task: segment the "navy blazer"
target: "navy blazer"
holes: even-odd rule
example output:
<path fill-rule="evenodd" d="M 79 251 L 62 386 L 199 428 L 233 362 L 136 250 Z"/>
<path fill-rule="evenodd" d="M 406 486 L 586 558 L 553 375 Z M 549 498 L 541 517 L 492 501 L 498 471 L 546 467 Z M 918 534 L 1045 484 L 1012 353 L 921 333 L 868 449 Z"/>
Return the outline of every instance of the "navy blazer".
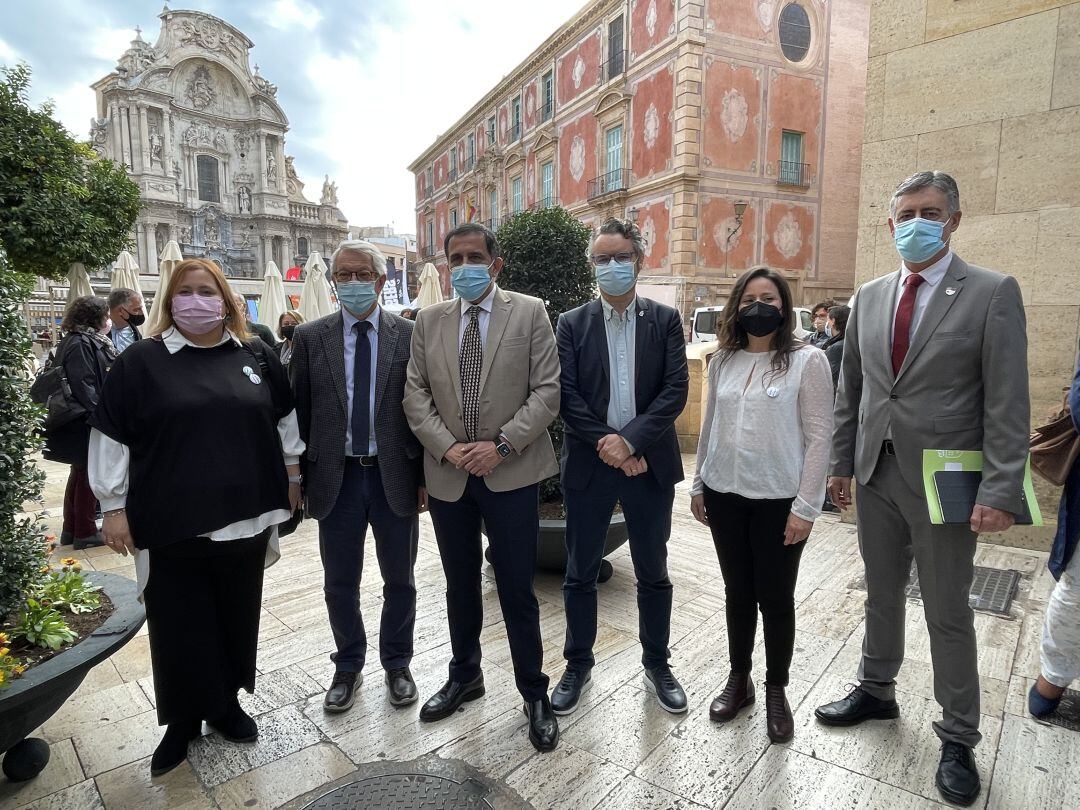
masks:
<path fill-rule="evenodd" d="M 586 489 L 597 464 L 603 464 L 595 446 L 603 436 L 615 433 L 622 435 L 631 443 L 638 457 L 645 456 L 651 476 L 665 489 L 684 479 L 684 475 L 675 424 L 687 401 L 689 383 L 684 334 L 680 315 L 676 309 L 638 296 L 633 315 L 636 319 L 635 388 L 636 417 L 619 431 L 606 423 L 610 389 L 609 357 L 602 304 L 599 299 L 560 315 L 557 326 L 557 341 L 561 365 L 561 414 L 566 425 L 561 460 L 563 488 L 574 490 Z"/>

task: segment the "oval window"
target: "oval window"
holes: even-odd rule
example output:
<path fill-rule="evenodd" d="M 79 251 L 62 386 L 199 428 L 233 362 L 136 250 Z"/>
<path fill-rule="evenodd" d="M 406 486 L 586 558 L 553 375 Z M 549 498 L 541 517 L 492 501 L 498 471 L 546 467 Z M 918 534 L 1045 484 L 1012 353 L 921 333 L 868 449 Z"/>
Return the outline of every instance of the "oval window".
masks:
<path fill-rule="evenodd" d="M 782 10 L 779 19 L 779 36 L 781 48 L 785 57 L 792 62 L 801 62 L 808 53 L 811 42 L 811 27 L 809 17 L 805 9 L 797 3 L 791 3 Z"/>

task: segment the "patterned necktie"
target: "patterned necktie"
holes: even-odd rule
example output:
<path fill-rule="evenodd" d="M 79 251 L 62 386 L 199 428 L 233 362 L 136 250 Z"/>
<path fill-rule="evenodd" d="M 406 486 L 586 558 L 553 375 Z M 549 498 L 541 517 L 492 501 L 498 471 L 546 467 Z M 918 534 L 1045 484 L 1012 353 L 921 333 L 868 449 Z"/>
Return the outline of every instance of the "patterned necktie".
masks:
<path fill-rule="evenodd" d="M 369 431 L 370 411 L 371 346 L 367 334 L 372 325 L 369 321 L 361 321 L 353 325 L 353 330 L 357 333 L 354 356 L 353 397 L 351 419 L 352 453 L 357 456 L 369 454 L 370 441 Z"/>
<path fill-rule="evenodd" d="M 907 277 L 895 318 L 892 348 L 892 361 L 894 376 L 898 375 L 908 352 L 910 344 L 911 330 L 918 288 L 925 280 L 919 273 L 912 273 Z"/>
<path fill-rule="evenodd" d="M 468 440 L 472 442 L 476 442 L 478 423 L 480 376 L 482 365 L 483 353 L 478 318 L 480 306 L 470 306 L 466 313 L 469 317 L 469 321 L 464 331 L 459 360 L 462 389 L 463 420 Z"/>

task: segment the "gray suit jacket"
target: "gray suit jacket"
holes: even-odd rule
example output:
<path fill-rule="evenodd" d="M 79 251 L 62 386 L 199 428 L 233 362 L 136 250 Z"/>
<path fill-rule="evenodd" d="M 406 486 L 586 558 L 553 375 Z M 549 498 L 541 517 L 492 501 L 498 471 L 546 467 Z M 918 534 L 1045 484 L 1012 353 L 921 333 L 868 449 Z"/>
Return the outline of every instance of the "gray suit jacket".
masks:
<path fill-rule="evenodd" d="M 306 469 L 304 489 L 308 514 L 320 520 L 328 516 L 337 500 L 344 472 L 346 427 L 348 417 L 342 314 L 338 312 L 315 321 L 298 325 L 293 340 L 293 353 L 289 368 L 293 386 L 300 433 L 307 446 L 304 458 Z M 394 513 L 402 517 L 418 513 L 418 488 L 422 485 L 422 448 L 410 430 L 402 406 L 413 326 L 412 322 L 382 310 L 380 315 L 374 422 L 381 477 L 387 501 Z"/>
<path fill-rule="evenodd" d="M 1030 422 L 1028 384 L 1026 321 L 1020 289 L 1014 278 L 967 264 L 955 255 L 943 279 L 934 290 L 916 330 L 903 366 L 894 379 L 891 360 L 892 330 L 900 271 L 867 283 L 859 289 L 847 328 L 836 406 L 831 475 L 856 478 L 863 485 L 873 476 L 890 423 L 901 472 L 908 486 L 922 494 L 922 453 L 924 449 L 983 450 L 984 468 L 978 503 L 1014 513 L 1021 512 L 1021 490 L 1027 457 Z"/>
<path fill-rule="evenodd" d="M 534 484 L 559 471 L 547 429 L 560 411 L 560 364 L 553 331 L 543 302 L 533 297 L 497 288 L 488 327 L 481 371 L 478 440 L 495 440 L 502 431 L 516 450 L 484 479 L 490 491 L 503 492 Z M 422 308 L 416 322 L 404 406 L 410 424 L 425 448 L 425 476 L 429 493 L 437 499 L 452 502 L 461 498 L 469 475 L 443 460 L 446 452 L 455 442 L 467 442 L 461 410 L 461 385 L 459 359 L 460 301 L 456 299 Z"/>

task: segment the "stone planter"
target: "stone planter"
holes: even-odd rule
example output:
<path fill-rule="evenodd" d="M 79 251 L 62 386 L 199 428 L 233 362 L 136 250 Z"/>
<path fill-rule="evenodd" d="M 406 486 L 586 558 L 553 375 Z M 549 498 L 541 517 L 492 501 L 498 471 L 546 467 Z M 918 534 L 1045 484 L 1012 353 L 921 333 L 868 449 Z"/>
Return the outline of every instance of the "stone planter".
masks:
<path fill-rule="evenodd" d="M 30 670 L 0 693 L 0 752 L 4 752 L 3 771 L 11 781 L 23 781 L 35 777 L 48 764 L 49 748 L 44 740 L 25 737 L 50 718 L 77 689 L 91 668 L 116 652 L 134 636 L 145 620 L 144 607 L 137 601 L 137 583 L 121 576 L 99 572 L 88 572 L 86 580 L 95 585 L 99 585 L 115 606 L 113 614 L 94 632 L 77 644 Z"/>
<path fill-rule="evenodd" d="M 539 520 L 539 536 L 537 562 L 537 567 L 541 570 L 552 572 L 565 572 L 567 559 L 565 538 L 566 528 L 566 519 Z M 606 556 L 628 541 L 628 532 L 623 513 L 614 513 L 611 519 L 605 543 L 604 556 Z M 610 563 L 604 560 L 599 580 L 603 582 L 610 578 L 612 571 Z M 485 553 L 485 557 L 490 563 L 490 548 Z"/>

